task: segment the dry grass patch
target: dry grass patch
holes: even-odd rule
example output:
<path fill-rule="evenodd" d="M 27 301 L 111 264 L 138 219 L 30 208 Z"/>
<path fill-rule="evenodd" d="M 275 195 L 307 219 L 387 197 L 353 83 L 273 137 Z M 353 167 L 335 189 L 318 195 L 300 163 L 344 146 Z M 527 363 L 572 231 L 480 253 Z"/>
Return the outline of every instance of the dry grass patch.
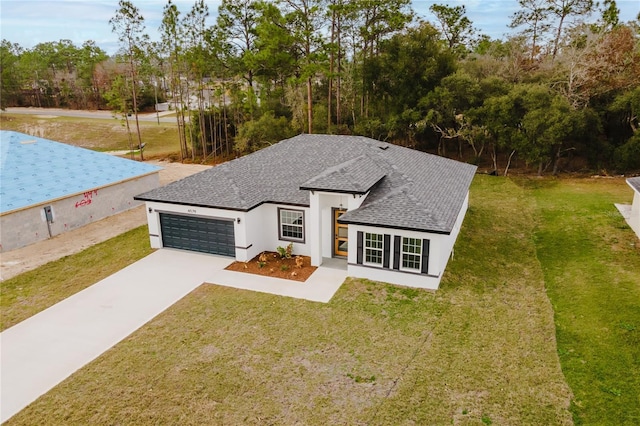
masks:
<path fill-rule="evenodd" d="M 478 177 L 474 183 L 470 210 L 441 289 L 435 293 L 349 278 L 328 305 L 205 284 L 15 416 L 6 425 L 50 423 L 87 424 L 468 424 L 567 424 L 572 422 L 568 409 L 570 393 L 561 373 L 555 347 L 551 307 L 545 295 L 542 274 L 536 260 L 531 236 L 533 203 L 520 188 L 501 178 Z M 497 234 L 497 226 L 507 230 Z"/>
<path fill-rule="evenodd" d="M 129 142 L 126 128 L 120 119 L 100 119 L 54 116 L 50 118 L 43 118 L 42 116 L 1 113 L 0 122 L 3 130 L 13 130 L 85 148 L 101 151 L 129 150 Z M 140 121 L 142 140 L 145 144 L 145 158 L 164 158 L 179 153 L 179 139 L 176 123 L 162 123 Z M 137 145 L 137 137 L 134 132 L 134 145 Z"/>

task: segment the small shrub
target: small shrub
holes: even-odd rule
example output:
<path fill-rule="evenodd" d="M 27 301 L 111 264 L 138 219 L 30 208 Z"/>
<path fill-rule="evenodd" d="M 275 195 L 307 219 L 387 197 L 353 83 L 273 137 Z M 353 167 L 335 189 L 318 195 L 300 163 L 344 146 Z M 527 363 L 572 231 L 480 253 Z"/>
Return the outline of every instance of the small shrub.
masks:
<path fill-rule="evenodd" d="M 282 260 L 286 258 L 288 259 L 292 257 L 293 245 L 293 243 L 289 243 L 286 247 L 278 246 L 277 249 L 276 249 Z"/>
<path fill-rule="evenodd" d="M 490 425 L 492 424 L 492 420 L 486 415 L 483 415 L 481 419 L 482 423 L 486 425 Z"/>
<path fill-rule="evenodd" d="M 266 262 L 262 261 L 258 261 L 258 264 L 259 268 L 263 268 L 266 264 Z"/>
<path fill-rule="evenodd" d="M 289 266 L 285 264 L 284 264 L 280 266 L 280 270 L 283 271 L 287 271 L 289 270 Z"/>

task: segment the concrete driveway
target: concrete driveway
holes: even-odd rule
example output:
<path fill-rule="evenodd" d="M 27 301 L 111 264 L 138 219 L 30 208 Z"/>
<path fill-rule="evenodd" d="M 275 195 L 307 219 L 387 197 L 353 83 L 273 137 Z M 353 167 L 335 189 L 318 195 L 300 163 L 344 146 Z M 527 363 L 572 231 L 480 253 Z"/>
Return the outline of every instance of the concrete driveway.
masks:
<path fill-rule="evenodd" d="M 203 283 L 214 271 L 222 269 L 230 263 L 231 259 L 195 253 L 167 250 L 159 250 L 86 289 L 10 328 L 0 334 L 1 353 L 0 366 L 0 423 L 5 421 L 83 366 L 97 357 Z"/>
<path fill-rule="evenodd" d="M 322 302 L 328 302 L 346 278 L 346 268 L 321 267 L 304 283 L 223 270 L 233 259 L 177 250 L 161 249 L 152 254 L 57 304 L 0 333 L 0 422 L 4 422 L 62 381 L 172 305 L 204 282 Z"/>

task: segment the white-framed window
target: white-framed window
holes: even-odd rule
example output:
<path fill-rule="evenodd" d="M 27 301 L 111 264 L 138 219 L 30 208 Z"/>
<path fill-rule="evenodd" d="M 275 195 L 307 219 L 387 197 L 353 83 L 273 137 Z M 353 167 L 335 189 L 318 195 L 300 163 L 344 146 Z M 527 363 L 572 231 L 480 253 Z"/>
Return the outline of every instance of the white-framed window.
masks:
<path fill-rule="evenodd" d="M 421 272 L 422 248 L 422 239 L 403 237 L 401 251 L 402 258 L 401 269 Z"/>
<path fill-rule="evenodd" d="M 304 211 L 300 210 L 294 210 L 279 208 L 278 210 L 279 224 L 279 239 L 282 240 L 289 241 L 304 242 Z"/>
<path fill-rule="evenodd" d="M 364 245 L 365 247 L 365 254 L 364 258 L 365 264 L 378 265 L 382 265 L 383 261 L 383 234 L 365 233 Z"/>

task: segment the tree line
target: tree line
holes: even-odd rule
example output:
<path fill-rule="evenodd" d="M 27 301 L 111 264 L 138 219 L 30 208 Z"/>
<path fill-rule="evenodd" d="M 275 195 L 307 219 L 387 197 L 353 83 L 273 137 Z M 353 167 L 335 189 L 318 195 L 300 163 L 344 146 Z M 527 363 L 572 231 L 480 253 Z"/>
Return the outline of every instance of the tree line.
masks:
<path fill-rule="evenodd" d="M 176 112 L 181 159 L 202 160 L 251 152 L 298 133 L 358 134 L 470 161 L 505 174 L 515 162 L 544 174 L 568 170 L 614 169 L 621 172 L 640 169 L 640 15 L 632 22 L 620 22 L 616 0 L 605 0 L 601 6 L 592 0 L 518 0 L 519 10 L 510 17 L 511 36 L 494 40 L 480 33 L 466 15 L 465 7 L 434 4 L 430 9 L 435 19 L 431 23 L 416 17 L 408 0 L 222 0 L 214 25 L 207 24 L 210 11 L 204 0 L 197 0 L 185 14 L 170 0 L 164 7 L 158 42 L 150 41 L 142 14 L 131 1 L 121 0 L 109 23 L 120 41 L 120 51 L 111 57 L 89 40 L 79 47 L 67 40 L 39 44 L 28 50 L 3 39 L 1 107 L 21 105 L 79 108 L 108 108 L 123 116 L 130 131 L 140 144 L 140 128 L 129 124 L 129 116 L 151 108 L 166 99 Z"/>

